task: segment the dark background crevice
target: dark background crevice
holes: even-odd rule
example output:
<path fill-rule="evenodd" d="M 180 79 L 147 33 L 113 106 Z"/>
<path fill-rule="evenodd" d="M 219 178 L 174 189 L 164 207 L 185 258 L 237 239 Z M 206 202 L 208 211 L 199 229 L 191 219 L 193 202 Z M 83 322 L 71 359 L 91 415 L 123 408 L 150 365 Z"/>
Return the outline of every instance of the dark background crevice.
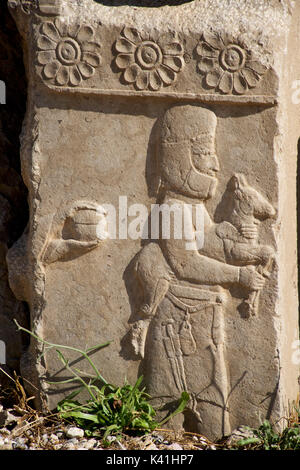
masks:
<path fill-rule="evenodd" d="M 0 4 L 0 80 L 5 83 L 6 91 L 6 104 L 0 104 L 0 339 L 6 343 L 6 368 L 8 372 L 19 371 L 20 356 L 28 344 L 28 339 L 18 332 L 13 320 L 17 319 L 22 325 L 29 326 L 29 315 L 27 305 L 15 298 L 9 286 L 6 259 L 6 252 L 22 234 L 27 224 L 28 218 L 27 190 L 22 180 L 20 165 L 20 135 L 26 108 L 26 94 L 27 86 L 22 53 L 21 39 L 13 19 L 8 11 L 7 2 L 2 0 Z M 2 384 L 4 379 L 3 373 L 0 380 Z"/>

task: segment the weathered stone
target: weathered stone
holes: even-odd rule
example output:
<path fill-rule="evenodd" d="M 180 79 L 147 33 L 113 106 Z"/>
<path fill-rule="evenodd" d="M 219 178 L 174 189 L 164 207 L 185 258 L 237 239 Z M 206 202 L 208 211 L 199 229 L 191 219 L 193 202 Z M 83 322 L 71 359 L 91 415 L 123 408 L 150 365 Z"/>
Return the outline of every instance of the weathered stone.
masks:
<path fill-rule="evenodd" d="M 150 444 L 143 449 L 145 450 L 159 450 L 157 446 L 153 443 Z"/>
<path fill-rule="evenodd" d="M 20 417 L 18 417 L 14 415 L 8 410 L 4 410 L 0 411 L 0 426 L 3 427 L 10 425 L 19 421 Z"/>
<path fill-rule="evenodd" d="M 12 448 L 18 450 L 26 450 L 28 449 L 27 442 L 28 440 L 26 438 L 18 437 L 12 441 Z"/>
<path fill-rule="evenodd" d="M 77 450 L 76 447 L 76 445 L 72 442 L 67 442 L 69 443 L 65 443 L 61 448 L 63 450 Z"/>
<path fill-rule="evenodd" d="M 75 427 L 72 426 L 67 429 L 66 436 L 71 439 L 76 438 L 80 438 L 84 437 L 84 430 L 79 428 Z"/>
<path fill-rule="evenodd" d="M 89 439 L 85 441 L 81 441 L 81 446 L 86 449 L 89 450 L 93 449 L 97 444 L 97 443 L 96 439 Z"/>
<path fill-rule="evenodd" d="M 228 445 L 236 444 L 240 441 L 245 439 L 252 438 L 256 437 L 256 436 L 252 429 L 246 426 L 240 426 L 236 429 L 235 429 L 227 440 L 226 443 Z"/>
<path fill-rule="evenodd" d="M 296 228 L 296 166 L 299 123 L 297 78 L 300 66 L 294 51 L 299 47 L 300 5 L 289 1 L 225 0 L 196 1 L 158 8 L 110 7 L 91 1 L 66 1 L 48 2 L 49 8 L 24 11 L 24 2 L 14 0 L 12 10 L 26 45 L 27 72 L 30 78 L 28 107 L 22 135 L 22 175 L 29 192 L 30 220 L 27 230 L 8 252 L 9 281 L 16 298 L 28 302 L 34 331 L 49 341 L 83 349 L 113 339 L 113 344 L 91 356 L 107 381 L 122 384 L 125 377 L 132 383 L 143 372 L 147 389 L 164 412 L 172 410 L 184 389 L 191 394 L 185 413 L 174 417 L 171 426 L 201 433 L 212 439 L 227 435 L 243 422 L 255 427 L 263 417 L 278 422 L 298 395 L 298 365 L 293 358 L 293 341 L 298 339 Z M 68 388 L 49 386 L 43 377 L 66 380 L 70 377 L 52 351 L 39 361 L 41 347 L 33 340 L 22 358 L 22 374 L 40 390 L 39 401 L 53 408 Z M 156 216 L 159 203 L 165 210 L 160 224 Z M 165 218 L 168 208 L 172 209 L 168 225 Z M 117 228 L 111 224 L 116 209 Z M 176 231 L 184 218 L 184 230 Z"/>
<path fill-rule="evenodd" d="M 52 444 L 53 442 L 54 444 L 58 442 L 59 441 L 59 437 L 55 434 L 53 432 L 50 436 L 50 440 Z"/>
<path fill-rule="evenodd" d="M 170 450 L 168 451 L 175 450 L 183 450 L 182 446 L 177 443 L 175 443 L 168 445 L 168 446 L 166 450 Z"/>
<path fill-rule="evenodd" d="M 1 438 L 1 450 L 12 450 L 12 441 L 8 440 L 10 439 L 5 438 L 3 441 Z"/>

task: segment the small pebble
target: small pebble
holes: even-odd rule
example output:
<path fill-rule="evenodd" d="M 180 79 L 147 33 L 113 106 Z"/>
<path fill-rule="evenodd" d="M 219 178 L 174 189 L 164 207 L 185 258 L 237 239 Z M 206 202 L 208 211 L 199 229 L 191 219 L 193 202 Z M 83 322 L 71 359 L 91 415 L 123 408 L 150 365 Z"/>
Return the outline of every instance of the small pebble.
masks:
<path fill-rule="evenodd" d="M 17 422 L 20 418 L 14 415 L 8 411 L 6 413 L 6 418 L 5 423 L 6 425 Z"/>
<path fill-rule="evenodd" d="M 54 450 L 59 450 L 63 447 L 61 443 L 60 444 L 56 444 L 52 447 L 54 447 Z"/>
<path fill-rule="evenodd" d="M 151 444 L 145 448 L 147 449 L 145 450 L 158 450 L 158 447 L 153 443 Z"/>
<path fill-rule="evenodd" d="M 73 438 L 68 440 L 69 443 L 78 444 L 78 442 L 79 442 L 77 438 Z"/>
<path fill-rule="evenodd" d="M 3 410 L 3 408 L 0 412 L 0 426 L 6 426 L 12 423 L 17 422 L 19 418 L 15 416 L 7 410 Z"/>
<path fill-rule="evenodd" d="M 65 450 L 75 450 L 76 448 L 75 444 L 71 442 L 67 442 L 69 443 L 64 444 L 62 448 L 60 449 Z"/>
<path fill-rule="evenodd" d="M 67 438 L 71 438 L 69 439 L 76 438 L 83 438 L 84 436 L 84 430 L 81 429 L 77 427 L 70 427 L 69 429 L 68 427 L 66 434 Z"/>
<path fill-rule="evenodd" d="M 180 444 L 174 443 L 168 446 L 168 450 L 183 450 L 182 446 L 178 445 Z"/>
<path fill-rule="evenodd" d="M 81 444 L 83 447 L 89 450 L 93 448 L 97 445 L 97 443 L 96 439 L 90 439 L 86 441 L 85 441 L 82 443 Z"/>
<path fill-rule="evenodd" d="M 50 440 L 53 444 L 58 442 L 59 441 L 59 437 L 55 434 L 52 433 L 50 436 Z"/>
<path fill-rule="evenodd" d="M 4 428 L 1 429 L 1 433 L 4 437 L 6 435 L 10 435 L 10 431 L 8 429 Z"/>
<path fill-rule="evenodd" d="M 14 449 L 23 450 L 27 450 L 28 448 L 28 446 L 26 444 L 27 440 L 23 438 L 19 437 L 12 441 L 12 446 Z"/>

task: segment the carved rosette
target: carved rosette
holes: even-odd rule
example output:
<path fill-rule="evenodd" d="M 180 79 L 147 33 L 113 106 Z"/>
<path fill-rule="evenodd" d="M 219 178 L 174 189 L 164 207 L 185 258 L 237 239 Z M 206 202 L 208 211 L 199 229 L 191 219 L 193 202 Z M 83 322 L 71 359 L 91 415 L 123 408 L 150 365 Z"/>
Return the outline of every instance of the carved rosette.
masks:
<path fill-rule="evenodd" d="M 100 45 L 94 41 L 95 37 L 95 31 L 91 26 L 85 25 L 79 25 L 69 26 L 57 18 L 54 22 L 46 22 L 41 25 L 39 31 L 39 36 L 37 42 L 38 49 L 37 56 L 37 61 L 43 68 L 43 74 L 44 78 L 59 86 L 78 86 L 83 81 L 93 76 L 97 67 L 101 65 Z"/>
<path fill-rule="evenodd" d="M 36 10 L 38 7 L 38 0 L 8 0 L 8 6 L 13 9 L 20 7 L 22 12 L 28 15 L 33 11 L 31 10 Z"/>
<path fill-rule="evenodd" d="M 36 0 L 21 0 L 20 2 L 21 8 L 25 14 L 30 14 L 31 10 L 36 9 L 37 9 L 38 5 L 38 1 Z"/>
<path fill-rule="evenodd" d="M 196 52 L 200 59 L 197 64 L 198 71 L 205 75 L 205 82 L 208 87 L 226 94 L 234 92 L 238 94 L 243 94 L 250 89 L 255 87 L 267 69 L 264 65 L 252 58 L 252 55 L 241 42 L 233 39 L 230 35 L 220 34 L 211 32 L 202 34 L 202 38 L 196 49 Z"/>
<path fill-rule="evenodd" d="M 123 71 L 123 80 L 128 84 L 134 84 L 137 90 L 143 90 L 149 89 L 155 91 L 172 84 L 176 81 L 178 73 L 183 69 L 185 62 L 183 57 L 184 51 L 183 45 L 175 38 L 161 37 L 156 41 L 144 37 L 135 29 L 125 27 L 115 45 L 115 48 L 118 53 L 115 62 L 118 68 Z"/>

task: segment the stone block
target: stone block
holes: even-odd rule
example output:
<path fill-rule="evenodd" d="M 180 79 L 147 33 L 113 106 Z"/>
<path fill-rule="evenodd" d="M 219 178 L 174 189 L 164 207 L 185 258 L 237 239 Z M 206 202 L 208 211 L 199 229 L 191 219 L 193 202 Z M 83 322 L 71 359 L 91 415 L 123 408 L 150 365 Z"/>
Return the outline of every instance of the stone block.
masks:
<path fill-rule="evenodd" d="M 186 2 L 172 7 L 159 2 L 113 6 L 91 1 L 59 1 L 54 12 L 49 1 L 25 15 L 18 6 L 12 10 L 23 37 L 29 82 L 27 112 L 22 134 L 22 175 L 29 192 L 30 219 L 27 231 L 8 253 L 9 283 L 17 298 L 29 304 L 33 329 L 51 342 L 83 348 L 111 340 L 111 345 L 92 356 L 107 381 L 121 384 L 125 377 L 132 383 L 141 373 L 155 404 L 170 410 L 184 389 L 191 397 L 187 409 L 171 425 L 202 433 L 213 440 L 243 425 L 256 426 L 265 418 L 278 422 L 297 398 L 299 365 L 293 360 L 293 343 L 298 337 L 297 263 L 296 244 L 296 168 L 299 131 L 299 62 L 298 58 L 300 7 L 296 2 L 260 0 L 216 0 Z M 47 385 L 45 378 L 69 378 L 55 356 L 49 353 L 38 363 L 39 347 L 33 340 L 22 361 L 23 374 L 40 389 L 39 406 L 45 401 L 52 408 L 69 390 Z"/>

